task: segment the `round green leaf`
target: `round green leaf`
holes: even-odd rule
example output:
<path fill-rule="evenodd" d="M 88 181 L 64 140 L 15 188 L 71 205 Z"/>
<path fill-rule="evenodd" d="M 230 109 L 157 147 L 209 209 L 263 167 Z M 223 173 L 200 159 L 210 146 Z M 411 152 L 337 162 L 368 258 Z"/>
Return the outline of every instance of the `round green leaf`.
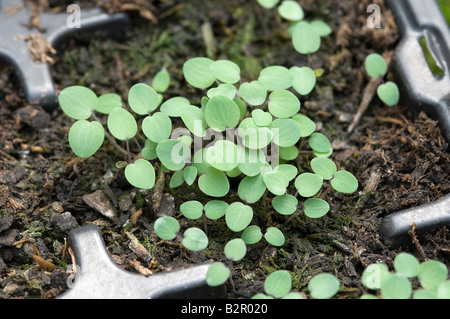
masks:
<path fill-rule="evenodd" d="M 98 105 L 95 110 L 96 111 L 103 114 L 110 114 L 111 111 L 116 108 L 121 108 L 122 106 L 122 102 L 121 97 L 117 94 L 112 93 L 108 93 L 98 97 Z"/>
<path fill-rule="evenodd" d="M 308 285 L 308 289 L 312 297 L 316 299 L 329 299 L 333 297 L 339 290 L 340 286 L 339 280 L 333 275 L 328 273 L 322 273 L 313 277 L 310 281 Z"/>
<path fill-rule="evenodd" d="M 166 114 L 171 117 L 180 117 L 184 108 L 190 106 L 190 104 L 189 100 L 183 97 L 172 97 L 161 104 L 160 109 L 160 111 Z"/>
<path fill-rule="evenodd" d="M 384 77 L 387 72 L 387 66 L 386 62 L 382 56 L 380 54 L 376 53 L 372 53 L 367 56 L 365 60 L 365 69 L 369 76 L 374 77 Z"/>
<path fill-rule="evenodd" d="M 252 220 L 253 216 L 253 211 L 251 207 L 242 203 L 238 202 L 233 202 L 235 203 L 230 204 L 226 211 L 225 218 L 226 223 L 229 229 L 235 232 L 239 232 L 245 229 L 249 225 Z"/>
<path fill-rule="evenodd" d="M 393 82 L 386 82 L 386 83 L 379 85 L 377 89 L 377 94 L 381 101 L 387 105 L 393 107 L 391 106 L 395 106 L 398 102 L 400 97 L 399 89 L 397 85 Z"/>
<path fill-rule="evenodd" d="M 166 68 L 161 69 L 163 70 L 158 71 L 154 77 L 152 82 L 152 86 L 155 90 L 156 91 L 161 93 L 165 92 L 168 88 L 170 84 L 170 76 Z"/>
<path fill-rule="evenodd" d="M 135 119 L 131 113 L 126 110 L 122 108 L 114 108 L 110 113 L 108 117 L 107 124 L 109 130 L 114 137 L 120 140 L 128 140 L 134 137 L 137 132 L 137 124 Z"/>
<path fill-rule="evenodd" d="M 330 35 L 332 32 L 332 30 L 328 24 L 320 20 L 315 20 L 309 23 L 314 28 L 318 35 L 322 37 Z"/>
<path fill-rule="evenodd" d="M 170 170 L 175 171 L 181 170 L 185 166 L 186 162 L 190 155 L 190 148 L 186 144 L 181 141 L 177 140 L 167 139 L 159 142 L 156 148 L 156 152 L 158 157 L 161 162 L 166 168 Z"/>
<path fill-rule="evenodd" d="M 248 245 L 254 244 L 258 242 L 262 239 L 262 233 L 260 228 L 256 225 L 251 225 L 244 230 L 241 235 L 242 240 Z"/>
<path fill-rule="evenodd" d="M 190 105 L 184 107 L 181 113 L 181 117 L 184 123 L 191 133 L 192 133 L 196 136 L 200 137 L 204 137 L 206 135 L 206 131 L 207 125 L 204 112 L 199 108 L 195 106 Z"/>
<path fill-rule="evenodd" d="M 238 189 L 238 194 L 241 200 L 251 204 L 257 202 L 263 195 L 266 190 L 266 187 L 262 175 L 259 174 L 255 176 L 248 176 L 244 177 L 240 183 Z"/>
<path fill-rule="evenodd" d="M 184 172 L 181 170 L 173 173 L 169 182 L 169 187 L 171 188 L 175 188 L 181 186 L 184 182 Z"/>
<path fill-rule="evenodd" d="M 156 143 L 158 143 L 164 140 L 169 138 L 172 132 L 172 123 L 168 115 L 161 112 L 157 112 L 152 115 L 145 117 L 142 123 L 142 129 L 146 137 Z"/>
<path fill-rule="evenodd" d="M 295 182 L 295 186 L 301 196 L 306 197 L 310 197 L 316 195 L 318 192 L 322 187 L 323 183 L 323 179 L 321 176 L 311 173 L 302 173 L 296 178 Z"/>
<path fill-rule="evenodd" d="M 88 88 L 81 86 L 71 86 L 62 90 L 58 97 L 59 103 L 64 113 L 70 117 L 77 120 L 87 120 L 91 115 L 93 110 L 97 109 L 98 103 L 98 99 L 96 95 L 93 91 Z"/>
<path fill-rule="evenodd" d="M 206 274 L 206 282 L 210 287 L 214 287 L 219 286 L 225 283 L 228 279 L 230 275 L 230 270 L 223 263 L 219 262 L 215 262 L 209 266 L 208 270 Z"/>
<path fill-rule="evenodd" d="M 218 140 L 213 146 L 206 148 L 204 155 L 207 162 L 213 167 L 219 170 L 226 171 L 232 170 L 238 166 L 238 162 L 241 157 L 238 152 L 238 147 L 233 142 L 226 140 Z"/>
<path fill-rule="evenodd" d="M 288 164 L 282 164 L 274 168 L 274 170 L 278 170 L 284 174 L 289 182 L 294 179 L 297 175 L 298 171 L 296 167 L 294 165 Z"/>
<path fill-rule="evenodd" d="M 394 262 L 394 267 L 397 272 L 398 273 L 403 275 L 406 277 L 413 277 L 417 276 L 419 269 L 420 264 L 416 257 L 411 254 L 405 252 L 401 252 L 395 257 Z"/>
<path fill-rule="evenodd" d="M 194 227 L 187 229 L 184 233 L 184 238 L 182 242 L 183 245 L 188 249 L 194 251 L 198 251 L 202 250 L 206 248 L 208 244 L 208 238 L 206 234 L 200 229 L 195 227 Z"/>
<path fill-rule="evenodd" d="M 246 147 L 252 149 L 261 149 L 267 146 L 271 141 L 273 134 L 269 127 L 261 127 L 257 126 L 252 118 L 247 118 L 242 120 L 239 126 L 237 131 L 238 135 L 242 140 L 242 144 Z"/>
<path fill-rule="evenodd" d="M 157 143 L 154 142 L 148 139 L 147 139 L 145 143 L 145 145 L 141 152 L 142 157 L 145 159 L 149 160 L 153 160 L 157 158 L 156 147 L 157 147 Z"/>
<path fill-rule="evenodd" d="M 158 236 L 159 237 L 164 240 L 171 240 L 175 238 L 176 234 L 180 229 L 180 226 L 178 222 L 175 218 L 167 216 L 164 216 L 159 218 L 155 221 L 154 228 L 155 231 Z"/>
<path fill-rule="evenodd" d="M 353 193 L 357 190 L 358 186 L 358 182 L 354 175 L 353 174 L 349 172 L 344 170 L 337 171 L 334 175 L 333 179 L 331 180 L 331 184 L 334 189 L 339 192 L 348 194 Z"/>
<path fill-rule="evenodd" d="M 283 119 L 291 117 L 297 113 L 300 109 L 300 102 L 294 94 L 289 91 L 285 90 L 276 90 L 270 94 L 268 108 L 270 113 L 274 116 L 278 118 L 283 118 Z"/>
<path fill-rule="evenodd" d="M 154 88 L 144 83 L 137 83 L 130 88 L 128 95 L 128 102 L 131 109 L 136 113 L 140 115 L 145 115 L 150 113 L 155 110 L 158 106 L 160 102 L 160 98 Z"/>
<path fill-rule="evenodd" d="M 260 150 L 251 149 L 243 148 L 239 146 L 240 151 L 239 152 L 240 157 L 239 160 L 238 167 L 241 172 L 248 176 L 255 176 L 260 173 L 267 164 L 264 152 Z"/>
<path fill-rule="evenodd" d="M 198 185 L 201 191 L 205 194 L 212 197 L 222 197 L 226 195 L 230 189 L 230 185 L 227 177 L 224 172 L 220 171 L 213 167 L 209 167 L 204 174 L 200 176 L 198 181 Z"/>
<path fill-rule="evenodd" d="M 296 51 L 302 54 L 308 54 L 313 53 L 319 50 L 321 43 L 321 39 L 315 28 L 305 21 L 301 21 L 295 25 L 292 30 L 292 42 L 294 47 Z"/>
<path fill-rule="evenodd" d="M 183 178 L 187 185 L 192 185 L 195 180 L 197 176 L 198 172 L 197 168 L 194 166 L 188 166 L 184 168 L 183 173 Z"/>
<path fill-rule="evenodd" d="M 293 79 L 292 75 L 286 67 L 282 66 L 274 65 L 276 66 L 269 66 L 263 69 L 260 73 L 258 80 L 266 89 L 271 91 L 287 89 L 291 87 L 293 83 Z"/>
<path fill-rule="evenodd" d="M 268 243 L 269 243 L 274 246 L 279 247 L 283 245 L 285 241 L 285 238 L 282 232 L 277 228 L 273 227 L 269 227 L 264 235 L 264 237 Z"/>
<path fill-rule="evenodd" d="M 105 134 L 103 126 L 98 122 L 90 122 L 86 120 L 77 120 L 71 127 L 68 134 L 68 140 L 71 147 L 76 156 L 86 158 L 91 156 L 100 148 L 103 143 Z"/>
<path fill-rule="evenodd" d="M 293 160 L 297 158 L 299 154 L 299 152 L 298 148 L 294 145 L 287 147 L 279 147 L 279 154 L 280 158 L 284 160 L 289 161 Z"/>
<path fill-rule="evenodd" d="M 299 94 L 304 95 L 309 95 L 314 88 L 316 84 L 316 76 L 313 70 L 309 67 L 302 67 L 294 66 L 289 69 L 293 77 L 293 87 Z"/>
<path fill-rule="evenodd" d="M 201 217 L 203 213 L 203 204 L 198 201 L 194 200 L 190 201 L 188 201 L 183 203 L 180 207 L 180 211 L 186 218 L 195 220 Z"/>
<path fill-rule="evenodd" d="M 206 217 L 212 220 L 215 220 L 220 218 L 224 216 L 229 205 L 226 202 L 218 200 L 212 200 L 205 204 L 204 209 Z"/>
<path fill-rule="evenodd" d="M 298 2 L 290 0 L 284 0 L 280 5 L 278 8 L 278 13 L 279 11 L 280 16 L 287 20 L 294 21 L 298 21 L 303 19 L 304 17 L 304 13 L 302 8 Z"/>
<path fill-rule="evenodd" d="M 214 130 L 223 131 L 227 128 L 233 128 L 239 123 L 240 117 L 240 110 L 237 104 L 231 99 L 222 95 L 218 95 L 211 98 L 208 102 L 205 109 L 205 118 L 208 125 Z"/>
<path fill-rule="evenodd" d="M 152 165 L 149 161 L 142 159 L 138 159 L 133 163 L 127 165 L 125 169 L 125 176 L 128 182 L 132 185 L 137 188 L 144 189 L 150 189 L 154 186 L 155 182 L 155 173 L 154 169 Z"/>
<path fill-rule="evenodd" d="M 429 260 L 424 262 L 420 264 L 418 276 L 421 286 L 426 289 L 433 289 L 439 286 L 443 282 L 445 281 L 448 275 L 448 270 L 444 263 L 436 260 Z"/>
<path fill-rule="evenodd" d="M 289 215 L 293 214 L 296 210 L 297 209 L 298 201 L 294 196 L 287 194 L 283 194 L 285 195 L 280 195 L 275 197 L 272 201 L 272 205 L 275 210 L 279 213 L 285 215 Z"/>
<path fill-rule="evenodd" d="M 239 93 L 240 97 L 246 101 L 249 104 L 253 106 L 257 106 L 262 104 L 266 101 L 267 95 L 267 90 L 263 84 L 261 82 L 257 81 L 253 81 L 251 82 L 245 82 L 240 85 L 239 89 Z"/>
<path fill-rule="evenodd" d="M 183 73 L 186 80 L 189 84 L 196 88 L 203 89 L 210 87 L 214 83 L 216 79 L 210 70 L 210 66 L 213 62 L 212 60 L 204 57 L 196 57 L 188 60 L 184 63 L 183 68 Z"/>
<path fill-rule="evenodd" d="M 281 0 L 257 0 L 258 3 L 263 7 L 267 9 L 271 9 L 275 7 L 278 3 Z"/>
<path fill-rule="evenodd" d="M 237 83 L 240 79 L 240 70 L 239 66 L 235 63 L 231 61 L 227 60 L 217 60 L 209 65 L 209 69 L 212 75 L 220 81 L 226 83 Z"/>
<path fill-rule="evenodd" d="M 327 214 L 330 208 L 329 204 L 325 201 L 319 198 L 308 198 L 304 203 L 305 213 L 308 217 L 313 218 L 320 218 Z"/>
<path fill-rule="evenodd" d="M 441 299 L 450 299 L 450 280 L 446 280 L 439 285 L 437 289 L 437 297 Z"/>
<path fill-rule="evenodd" d="M 312 149 L 319 152 L 323 153 L 327 153 L 331 148 L 332 150 L 331 144 L 327 137 L 321 133 L 316 132 L 311 135 L 309 139 L 309 144 Z"/>
<path fill-rule="evenodd" d="M 299 123 L 300 127 L 301 134 L 299 135 L 302 137 L 307 137 L 314 133 L 316 129 L 316 124 L 308 117 L 300 113 L 298 113 L 291 118 Z"/>
<path fill-rule="evenodd" d="M 263 127 L 269 126 L 272 122 L 272 116 L 271 114 L 260 109 L 254 109 L 251 114 L 255 124 L 258 126 L 265 126 Z"/>
<path fill-rule="evenodd" d="M 283 172 L 278 170 L 263 174 L 263 179 L 264 183 L 269 191 L 273 194 L 276 195 L 282 195 L 286 192 L 286 188 L 287 188 L 289 184 L 289 180 L 287 176 Z"/>
<path fill-rule="evenodd" d="M 264 283 L 264 289 L 266 293 L 275 297 L 276 298 L 281 298 L 287 295 L 291 289 L 292 285 L 292 281 L 291 276 L 289 272 L 285 270 L 278 270 L 271 273 L 266 279 Z"/>
<path fill-rule="evenodd" d="M 225 256 L 229 259 L 233 261 L 238 261 L 242 259 L 245 256 L 246 252 L 246 245 L 244 241 L 240 238 L 236 238 L 231 240 L 225 245 L 224 250 Z"/>
<path fill-rule="evenodd" d="M 433 291 L 422 289 L 417 289 L 413 294 L 413 299 L 438 299 L 438 298 L 437 294 Z"/>
<path fill-rule="evenodd" d="M 281 147 L 287 147 L 291 146 L 295 144 L 299 141 L 301 133 L 301 129 L 299 124 L 295 120 L 288 118 L 290 119 L 276 119 L 271 123 L 269 127 L 273 134 L 273 142 Z"/>
<path fill-rule="evenodd" d="M 322 177 L 326 180 L 330 180 L 337 171 L 337 169 L 335 163 L 331 160 L 327 158 L 323 157 L 315 157 L 311 162 L 311 167 L 315 174 L 316 174 Z"/>
<path fill-rule="evenodd" d="M 385 299 L 410 299 L 412 292 L 412 287 L 410 282 L 407 278 L 402 275 L 396 274 L 390 274 L 382 283 L 380 288 L 381 296 Z"/>
<path fill-rule="evenodd" d="M 237 91 L 235 86 L 232 84 L 226 83 L 222 83 L 217 86 L 212 88 L 207 91 L 207 98 L 211 98 L 218 95 L 222 95 L 227 97 L 230 99 L 234 99 Z"/>
<path fill-rule="evenodd" d="M 361 280 L 362 283 L 366 288 L 374 290 L 379 289 L 381 288 L 381 284 L 390 274 L 388 268 L 385 264 L 371 264 L 365 268 L 362 275 Z"/>

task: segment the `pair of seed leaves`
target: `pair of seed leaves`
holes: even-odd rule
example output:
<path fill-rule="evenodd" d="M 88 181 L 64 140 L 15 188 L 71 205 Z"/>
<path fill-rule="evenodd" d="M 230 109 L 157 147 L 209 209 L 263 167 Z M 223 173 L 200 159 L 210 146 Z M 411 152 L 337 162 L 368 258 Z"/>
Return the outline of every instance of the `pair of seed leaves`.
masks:
<path fill-rule="evenodd" d="M 384 58 L 380 54 L 376 53 L 371 53 L 366 57 L 365 62 L 365 67 L 366 71 L 369 76 L 374 78 L 379 77 L 383 78 L 386 74 L 388 70 L 387 64 Z M 387 82 L 379 85 L 377 89 L 377 94 L 382 102 L 389 106 L 394 106 L 398 103 L 400 96 L 399 89 L 395 82 L 390 81 Z"/>

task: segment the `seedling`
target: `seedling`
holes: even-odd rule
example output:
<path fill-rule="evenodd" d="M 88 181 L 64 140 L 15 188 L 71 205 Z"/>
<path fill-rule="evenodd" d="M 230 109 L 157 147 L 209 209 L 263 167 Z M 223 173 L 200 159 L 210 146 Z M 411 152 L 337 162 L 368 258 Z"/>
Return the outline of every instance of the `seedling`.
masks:
<path fill-rule="evenodd" d="M 384 78 L 387 72 L 388 68 L 385 60 L 380 54 L 376 53 L 372 53 L 367 56 L 365 60 L 365 68 L 368 75 L 373 78 Z M 379 85 L 377 89 L 377 94 L 381 101 L 387 105 L 392 107 L 398 103 L 400 95 L 398 87 L 394 82 L 389 81 Z"/>

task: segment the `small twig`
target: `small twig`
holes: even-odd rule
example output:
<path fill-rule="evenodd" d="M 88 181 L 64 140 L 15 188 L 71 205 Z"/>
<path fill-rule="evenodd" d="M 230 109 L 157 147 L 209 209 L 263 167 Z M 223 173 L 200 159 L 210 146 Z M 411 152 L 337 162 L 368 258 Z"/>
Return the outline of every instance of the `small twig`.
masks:
<path fill-rule="evenodd" d="M 415 231 L 416 224 L 412 224 L 412 226 L 411 230 L 408 231 L 409 236 L 411 237 L 412 241 L 416 248 L 419 254 L 421 261 L 425 261 L 427 259 L 422 247 L 416 236 Z"/>

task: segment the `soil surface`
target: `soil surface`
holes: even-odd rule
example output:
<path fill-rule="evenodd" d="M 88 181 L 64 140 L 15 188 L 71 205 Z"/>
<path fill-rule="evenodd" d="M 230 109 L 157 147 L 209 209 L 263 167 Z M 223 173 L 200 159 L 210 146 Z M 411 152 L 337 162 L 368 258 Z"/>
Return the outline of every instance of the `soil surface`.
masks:
<path fill-rule="evenodd" d="M 308 281 L 316 274 L 328 272 L 337 276 L 343 286 L 335 298 L 357 298 L 368 291 L 361 285 L 361 273 L 368 264 L 384 262 L 391 268 L 393 259 L 400 251 L 410 252 L 421 260 L 430 259 L 440 260 L 450 266 L 450 239 L 447 227 L 417 237 L 416 246 L 392 249 L 384 244 L 378 230 L 380 220 L 392 213 L 438 200 L 450 192 L 450 158 L 448 146 L 436 122 L 423 113 L 412 111 L 406 104 L 388 108 L 375 97 L 353 132 L 346 132 L 360 104 L 369 79 L 363 68 L 364 59 L 370 52 L 391 53 L 400 39 L 391 13 L 382 1 L 301 0 L 307 20 L 322 19 L 332 26 L 333 34 L 323 40 L 320 52 L 307 57 L 294 52 L 287 30 L 288 23 L 280 18 L 274 10 L 264 10 L 254 1 L 237 0 L 153 1 L 101 1 L 97 3 L 110 12 L 124 11 L 131 16 L 131 25 L 122 27 L 117 37 L 106 37 L 100 32 L 87 39 L 79 37 L 66 42 L 52 54 L 51 72 L 58 92 L 69 85 L 85 85 L 99 94 L 114 92 L 120 94 L 125 102 L 129 87 L 138 82 L 150 83 L 155 73 L 165 66 L 172 76 L 172 84 L 165 97 L 181 95 L 198 104 L 202 93 L 185 84 L 181 71 L 184 60 L 196 56 L 231 59 L 240 65 L 244 79 L 254 80 L 263 67 L 270 65 L 307 65 L 324 70 L 312 95 L 302 99 L 302 112 L 310 116 L 333 143 L 334 151 L 332 158 L 339 166 L 354 173 L 360 184 L 357 194 L 347 195 L 331 192 L 325 197 L 331 205 L 330 213 L 318 220 L 308 219 L 300 210 L 289 221 L 271 209 L 271 195 L 252 206 L 255 212 L 254 223 L 264 229 L 273 225 L 281 228 L 286 237 L 286 244 L 278 250 L 264 241 L 250 247 L 244 260 L 232 264 L 232 280 L 227 285 L 228 298 L 249 298 L 263 290 L 263 281 L 275 269 L 287 269 L 293 274 L 293 290 L 307 292 Z M 49 112 L 27 103 L 17 77 L 10 66 L 0 64 L 0 298 L 54 298 L 66 290 L 69 267 L 73 262 L 66 238 L 70 230 L 86 224 L 97 224 L 100 229 L 109 253 L 117 264 L 127 270 L 147 275 L 203 262 L 224 260 L 223 245 L 235 235 L 227 231 L 224 222 L 188 221 L 180 216 L 179 205 L 188 199 L 207 200 L 196 187 L 168 188 L 170 173 L 158 172 L 157 186 L 149 192 L 137 191 L 124 180 L 123 171 L 115 163 L 126 159 L 107 142 L 92 158 L 84 159 L 76 158 L 68 146 L 67 135 L 72 121 L 59 109 Z M 154 221 L 161 215 L 174 216 L 181 222 L 182 230 L 192 226 L 207 227 L 210 245 L 202 252 L 191 252 L 183 248 L 179 241 L 163 242 L 153 232 Z M 366 27 L 366 7 L 373 2 L 380 4 L 382 15 L 382 29 L 371 29 Z M 42 1 L 40 10 L 65 10 L 67 4 L 62 1 Z M 310 152 L 302 152 L 296 162 L 301 171 L 309 171 Z M 225 200 L 231 202 L 237 199 L 235 186 Z M 110 208 L 115 214 L 110 214 L 99 206 Z M 296 194 L 292 184 L 288 193 Z"/>

